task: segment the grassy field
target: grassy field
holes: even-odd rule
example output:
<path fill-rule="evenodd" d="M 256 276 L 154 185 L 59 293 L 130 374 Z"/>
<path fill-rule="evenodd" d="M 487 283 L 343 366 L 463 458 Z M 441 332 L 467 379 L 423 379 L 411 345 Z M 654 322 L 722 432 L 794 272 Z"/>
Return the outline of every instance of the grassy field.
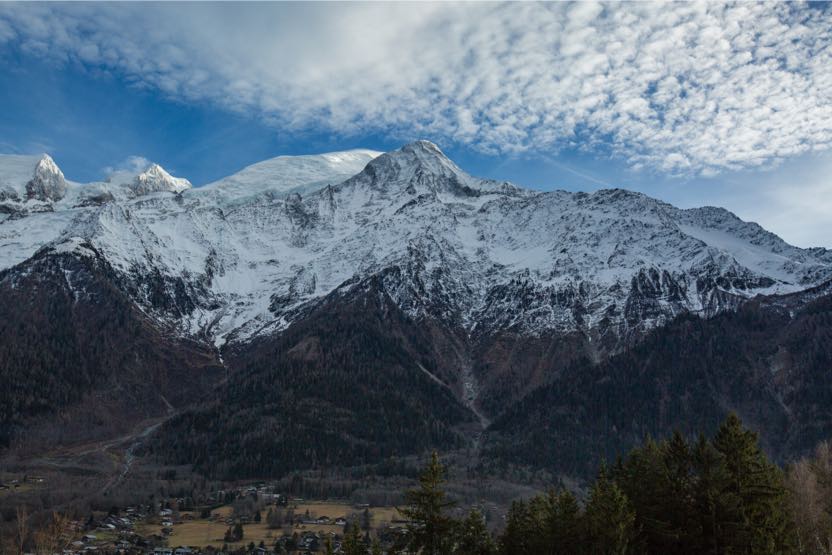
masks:
<path fill-rule="evenodd" d="M 45 489 L 47 483 L 41 479 L 41 481 L 33 480 L 35 481 L 25 481 L 23 474 L 0 473 L 0 484 L 5 484 L 9 489 L 0 489 L 0 496 L 24 493 L 40 489 Z"/>
<path fill-rule="evenodd" d="M 193 546 L 204 547 L 210 545 L 220 547 L 224 544 L 223 537 L 228 527 L 226 524 L 202 520 L 197 520 L 175 525 L 173 531 L 168 540 L 169 546 Z M 230 546 L 247 545 L 250 541 L 258 545 L 261 540 L 268 544 L 273 543 L 276 538 L 282 536 L 282 530 L 270 530 L 265 523 L 244 525 L 244 540 L 238 544 L 228 544 Z"/>
<path fill-rule="evenodd" d="M 295 514 L 300 515 L 304 514 L 308 510 L 311 517 L 327 516 L 332 519 L 341 517 L 345 518 L 350 515 L 356 513 L 362 513 L 363 509 L 356 508 L 351 505 L 344 503 L 318 502 L 309 501 L 311 502 L 290 503 L 290 507 L 294 508 Z M 397 510 L 393 507 L 373 507 L 369 509 L 372 516 L 372 526 L 376 527 L 385 522 L 390 523 L 393 519 L 400 518 Z"/>
<path fill-rule="evenodd" d="M 203 547 L 211 546 L 220 547 L 224 544 L 223 538 L 228 526 L 223 520 L 231 514 L 232 509 L 229 505 L 213 510 L 211 515 L 220 516 L 217 520 L 196 519 L 177 523 L 168 539 L 168 545 L 172 547 L 182 546 Z M 332 519 L 345 518 L 353 514 L 361 514 L 364 510 L 345 503 L 308 501 L 307 502 L 290 503 L 288 508 L 294 509 L 296 515 L 303 515 L 308 511 L 311 518 L 326 516 Z M 257 545 L 262 540 L 267 546 L 289 531 L 288 527 L 277 529 L 270 529 L 265 521 L 266 508 L 261 513 L 265 522 L 244 525 L 244 536 L 242 541 L 236 544 L 227 544 L 231 547 L 243 546 L 253 542 Z M 399 514 L 394 507 L 371 507 L 371 527 L 376 528 L 397 518 Z M 314 531 L 324 533 L 343 534 L 343 527 L 335 525 L 319 524 L 296 525 L 291 532 Z M 141 528 L 140 533 L 146 534 L 159 533 L 159 526 L 147 524 Z"/>

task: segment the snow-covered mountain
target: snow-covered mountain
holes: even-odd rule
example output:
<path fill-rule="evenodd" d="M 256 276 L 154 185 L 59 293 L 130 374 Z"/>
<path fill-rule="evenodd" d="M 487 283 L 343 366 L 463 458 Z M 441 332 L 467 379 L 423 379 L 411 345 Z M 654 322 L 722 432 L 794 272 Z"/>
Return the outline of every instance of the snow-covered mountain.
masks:
<path fill-rule="evenodd" d="M 591 193 L 539 192 L 467 175 L 430 142 L 420 141 L 386 154 L 360 150 L 311 156 L 281 157 L 256 164 L 211 185 L 197 188 L 154 165 L 138 176 L 85 185 L 66 182 L 50 158 L 0 156 L 0 270 L 54 250 L 101 257 L 119 274 L 121 284 L 147 314 L 184 335 L 206 337 L 217 345 L 281 330 L 326 296 L 359 288 L 366 277 L 380 279 L 387 294 L 410 316 L 435 318 L 476 335 L 506 331 L 534 335 L 549 331 L 577 332 L 615 344 L 630 333 L 648 330 L 685 311 L 711 316 L 756 295 L 799 291 L 832 279 L 832 252 L 822 249 L 800 249 L 720 208 L 680 209 L 638 193 L 615 189 Z"/>
<path fill-rule="evenodd" d="M 358 173 L 373 159 L 382 154 L 381 152 L 357 149 L 355 150 L 308 156 L 281 156 L 251 165 L 233 175 L 204 186 L 202 190 L 209 191 L 229 202 L 242 202 L 265 193 L 272 195 L 286 195 L 292 193 L 305 194 L 328 185 L 338 183 Z"/>
<path fill-rule="evenodd" d="M 54 202 L 61 200 L 66 194 L 67 184 L 63 174 L 50 156 L 44 154 L 40 157 L 24 156 L 3 156 L 2 171 L 0 175 L 0 202 L 9 203 L 31 202 L 33 207 L 35 203 Z"/>

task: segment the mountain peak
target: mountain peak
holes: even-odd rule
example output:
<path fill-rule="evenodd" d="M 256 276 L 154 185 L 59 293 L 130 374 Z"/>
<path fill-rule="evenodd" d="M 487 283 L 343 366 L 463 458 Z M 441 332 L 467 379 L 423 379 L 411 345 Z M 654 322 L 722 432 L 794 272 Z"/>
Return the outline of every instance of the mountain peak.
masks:
<path fill-rule="evenodd" d="M 413 157 L 423 166 L 433 169 L 441 168 L 444 169 L 451 169 L 455 173 L 465 173 L 449 159 L 435 143 L 425 140 L 419 140 L 406 144 L 397 151 L 392 151 L 391 155 L 398 155 L 404 157 Z"/>
<path fill-rule="evenodd" d="M 424 139 L 420 139 L 407 144 L 401 147 L 401 150 L 415 152 L 425 152 L 445 157 L 444 153 L 441 150 L 435 143 Z"/>
<path fill-rule="evenodd" d="M 192 187 L 192 185 L 187 179 L 174 177 L 158 164 L 152 163 L 146 170 L 135 177 L 132 187 L 133 191 L 137 196 L 156 192 L 165 192 L 180 193 Z"/>
<path fill-rule="evenodd" d="M 420 140 L 405 145 L 399 149 L 381 155 L 370 162 L 362 173 L 356 176 L 354 180 L 364 181 L 369 180 L 372 186 L 377 189 L 390 190 L 391 186 L 408 186 L 421 184 L 425 185 L 431 190 L 445 189 L 448 185 L 455 189 L 461 186 L 469 186 L 479 182 L 461 169 L 442 152 L 433 142 Z"/>
<path fill-rule="evenodd" d="M 35 166 L 32 178 L 26 185 L 26 194 L 27 198 L 45 201 L 57 201 L 64 197 L 67 187 L 64 175 L 52 158 L 47 154 L 43 154 Z"/>
<path fill-rule="evenodd" d="M 49 174 L 59 174 L 63 177 L 63 174 L 51 156 L 45 153 L 41 155 L 41 156 L 35 168 L 35 175 L 48 173 Z"/>

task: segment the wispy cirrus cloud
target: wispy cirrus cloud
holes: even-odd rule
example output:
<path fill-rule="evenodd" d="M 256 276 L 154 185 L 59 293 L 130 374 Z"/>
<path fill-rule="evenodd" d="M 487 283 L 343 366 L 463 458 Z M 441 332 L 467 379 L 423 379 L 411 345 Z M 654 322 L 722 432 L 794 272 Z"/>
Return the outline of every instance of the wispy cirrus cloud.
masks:
<path fill-rule="evenodd" d="M 714 175 L 724 171 L 767 166 L 798 155 L 832 149 L 832 10 L 800 4 L 735 3 L 513 4 L 355 4 L 347 5 L 177 4 L 0 4 L 0 52 L 20 51 L 59 63 L 112 72 L 183 102 L 210 102 L 293 129 L 322 129 L 347 134 L 378 131 L 395 137 L 421 135 L 468 145 L 490 153 L 555 152 L 562 148 L 583 148 L 626 160 L 630 166 L 668 174 Z"/>

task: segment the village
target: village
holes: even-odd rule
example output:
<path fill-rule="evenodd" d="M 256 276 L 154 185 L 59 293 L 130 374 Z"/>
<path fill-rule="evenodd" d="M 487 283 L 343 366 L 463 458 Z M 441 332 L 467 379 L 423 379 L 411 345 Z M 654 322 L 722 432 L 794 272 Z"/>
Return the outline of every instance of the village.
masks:
<path fill-rule="evenodd" d="M 261 484 L 213 492 L 202 506 L 191 506 L 187 498 L 170 498 L 147 506 L 137 505 L 122 508 L 114 507 L 107 513 L 93 514 L 85 520 L 70 520 L 60 542 L 63 555 L 76 555 L 94 553 L 176 555 L 218 554 L 222 553 L 289 554 L 324 553 L 329 546 L 332 553 L 342 553 L 342 540 L 352 526 L 357 526 L 368 545 L 374 540 L 388 549 L 400 543 L 407 533 L 407 523 L 394 507 L 371 507 L 365 504 L 353 504 L 346 501 L 313 501 L 289 497 L 275 491 L 274 487 Z"/>

